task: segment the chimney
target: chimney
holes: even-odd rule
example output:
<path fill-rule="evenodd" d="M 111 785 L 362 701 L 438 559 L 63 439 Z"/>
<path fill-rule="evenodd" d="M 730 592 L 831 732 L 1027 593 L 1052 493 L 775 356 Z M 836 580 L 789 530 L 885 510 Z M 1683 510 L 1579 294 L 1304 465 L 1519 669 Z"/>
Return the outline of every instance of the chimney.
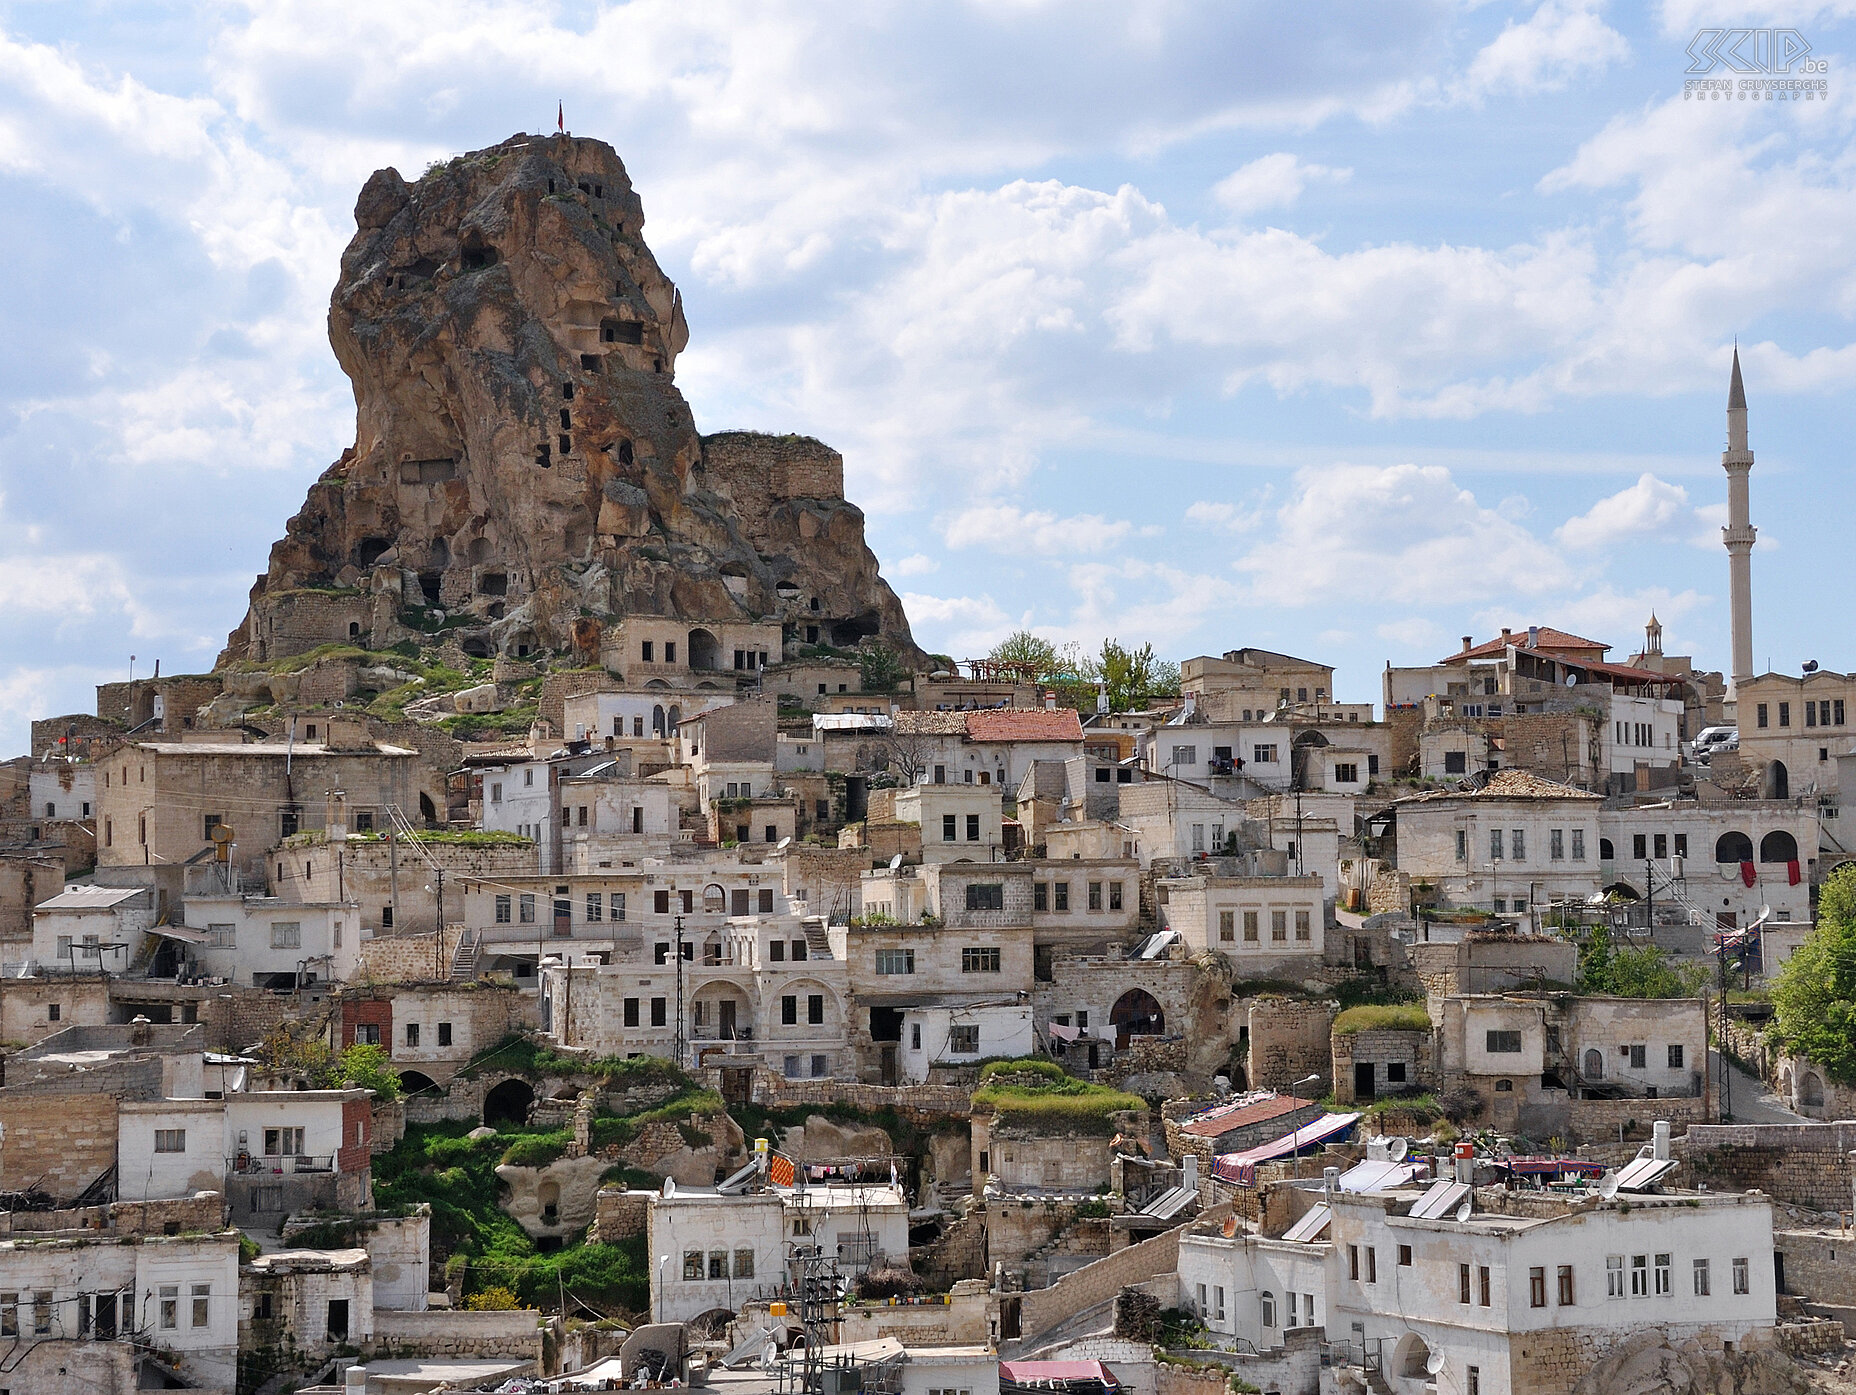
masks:
<path fill-rule="evenodd" d="M 1465 634 L 1462 638 L 1462 651 L 1467 652 L 1473 648 L 1473 636 Z"/>
<path fill-rule="evenodd" d="M 1652 1153 L 1655 1160 L 1662 1161 L 1668 1160 L 1670 1156 L 1671 1124 L 1666 1120 L 1657 1120 L 1653 1125 Z"/>
<path fill-rule="evenodd" d="M 151 1039 L 151 1021 L 144 1015 L 139 1015 L 132 1019 L 131 1026 L 130 1041 L 133 1046 L 147 1046 Z"/>
<path fill-rule="evenodd" d="M 1323 1179 L 1324 1191 L 1328 1202 L 1331 1206 L 1339 1189 L 1340 1168 L 1336 1167 L 1326 1167 L 1323 1171 Z"/>
<path fill-rule="evenodd" d="M 1528 648 L 1538 648 L 1539 643 L 1540 631 L 1538 626 L 1530 625 L 1528 629 Z"/>
<path fill-rule="evenodd" d="M 1043 696 L 1043 704 L 1045 710 L 1054 712 L 1057 708 L 1057 694 L 1053 691 L 1046 691 Z"/>
<path fill-rule="evenodd" d="M 1512 633 L 1509 627 L 1504 626 L 1501 630 L 1501 637 L 1504 643 L 1512 642 Z"/>

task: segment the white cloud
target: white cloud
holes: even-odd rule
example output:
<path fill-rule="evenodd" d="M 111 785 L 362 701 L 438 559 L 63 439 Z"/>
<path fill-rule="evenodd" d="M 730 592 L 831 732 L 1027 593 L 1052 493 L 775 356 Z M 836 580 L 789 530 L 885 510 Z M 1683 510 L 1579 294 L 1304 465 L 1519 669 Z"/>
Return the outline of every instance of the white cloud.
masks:
<path fill-rule="evenodd" d="M 1454 90 L 1454 95 L 1476 101 L 1493 96 L 1509 97 L 1536 92 L 1561 90 L 1577 79 L 1595 75 L 1628 57 L 1629 46 L 1624 37 L 1599 18 L 1603 0 L 1545 0 L 1526 21 L 1509 21 L 1501 34 L 1478 52 Z"/>
<path fill-rule="evenodd" d="M 1586 513 L 1570 519 L 1554 533 L 1564 545 L 1589 550 L 1610 547 L 1629 539 L 1665 533 L 1682 520 L 1691 517 L 1686 490 L 1646 472 L 1630 487 L 1596 502 Z"/>
<path fill-rule="evenodd" d="M 1212 193 L 1220 204 L 1241 215 L 1270 208 L 1287 207 L 1296 203 L 1307 186 L 1313 182 L 1343 183 L 1351 177 L 1352 169 L 1305 163 L 1292 153 L 1278 152 L 1251 161 L 1215 184 Z"/>
<path fill-rule="evenodd" d="M 908 577 L 928 575 L 939 570 L 939 562 L 925 554 L 915 553 L 904 557 L 893 563 L 887 564 L 883 570 L 897 577 Z"/>
<path fill-rule="evenodd" d="M 1429 649 L 1436 645 L 1442 632 L 1436 624 L 1422 617 L 1413 616 L 1377 624 L 1374 629 L 1375 636 L 1412 649 Z"/>
<path fill-rule="evenodd" d="M 1344 601 L 1357 605 L 1458 606 L 1478 598 L 1517 594 L 1535 595 L 1562 588 L 1572 575 L 1558 554 L 1521 526 L 1479 502 L 1441 467 L 1408 465 L 1385 468 L 1343 465 L 1297 471 L 1291 495 L 1276 515 L 1276 534 L 1233 564 L 1248 578 L 1251 598 L 1259 604 L 1301 606 Z"/>
<path fill-rule="evenodd" d="M 1024 622 L 1014 620 L 989 596 L 940 597 L 917 593 L 904 593 L 900 598 L 910 619 L 912 632 L 918 644 L 928 651 L 949 653 L 956 659 L 987 653 Z"/>
<path fill-rule="evenodd" d="M 1241 513 L 1235 505 L 1228 502 L 1200 500 L 1189 505 L 1185 512 L 1185 518 L 1188 523 L 1209 528 L 1234 528 L 1244 526 L 1248 523 L 1247 516 Z"/>
<path fill-rule="evenodd" d="M 968 508 L 947 522 L 943 531 L 949 548 L 984 547 L 1007 553 L 1028 553 L 1046 556 L 1074 556 L 1100 552 L 1127 538 L 1132 531 L 1131 523 L 1092 514 L 1061 517 L 1049 512 L 1024 510 L 1009 504 L 980 504 Z"/>

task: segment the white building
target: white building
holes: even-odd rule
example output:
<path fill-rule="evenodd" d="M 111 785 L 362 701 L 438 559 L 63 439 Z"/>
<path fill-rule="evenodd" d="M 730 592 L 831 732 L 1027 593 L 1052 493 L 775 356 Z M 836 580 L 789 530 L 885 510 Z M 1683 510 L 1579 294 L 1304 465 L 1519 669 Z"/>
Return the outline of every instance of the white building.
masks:
<path fill-rule="evenodd" d="M 1561 897 L 1584 898 L 1599 889 L 1600 863 L 1599 829 L 1601 797 L 1515 769 L 1496 772 L 1481 789 L 1439 791 L 1397 802 L 1398 870 L 1440 889 L 1445 906 L 1479 906 L 1499 913 L 1526 912 L 1533 903 Z"/>
<path fill-rule="evenodd" d="M 999 856 L 1003 835 L 1001 792 L 989 786 L 929 782 L 896 791 L 893 811 L 898 822 L 920 824 L 923 860 L 932 863 L 959 861 L 991 861 Z"/>
<path fill-rule="evenodd" d="M 359 903 L 289 904 L 274 896 L 189 896 L 184 903 L 185 926 L 160 928 L 157 933 L 180 947 L 176 971 L 189 975 L 223 977 L 233 983 L 275 988 L 349 981 L 359 961 L 361 914 Z"/>
<path fill-rule="evenodd" d="M 33 908 L 32 960 L 39 968 L 55 971 L 120 973 L 127 969 L 155 920 L 155 893 L 151 887 L 73 886 Z"/>
<path fill-rule="evenodd" d="M 35 821 L 85 821 L 94 819 L 95 801 L 95 768 L 87 763 L 54 759 L 34 767 L 28 778 L 29 800 L 29 817 Z"/>
<path fill-rule="evenodd" d="M 1277 971 L 1292 971 L 1299 965 L 1308 969 L 1321 961 L 1325 947 L 1324 885 L 1320 877 L 1235 877 L 1199 875 L 1162 879 L 1157 882 L 1161 927 L 1178 932 L 1189 956 L 1215 951 L 1230 957 L 1243 977 L 1267 977 Z"/>
<path fill-rule="evenodd" d="M 1032 1004 L 1014 999 L 987 1003 L 913 1006 L 903 1009 L 901 1045 L 898 1054 L 902 1083 L 924 1084 L 935 1066 L 972 1066 L 979 1060 L 1001 1057 L 1020 1058 L 1032 1055 L 1036 1049 Z"/>

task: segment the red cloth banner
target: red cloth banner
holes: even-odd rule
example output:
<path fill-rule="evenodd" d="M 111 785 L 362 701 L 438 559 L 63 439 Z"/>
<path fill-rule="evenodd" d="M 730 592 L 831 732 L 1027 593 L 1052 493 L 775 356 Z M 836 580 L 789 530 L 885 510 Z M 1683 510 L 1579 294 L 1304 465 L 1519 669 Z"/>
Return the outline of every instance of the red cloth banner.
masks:
<path fill-rule="evenodd" d="M 1756 864 L 1749 860 L 1740 864 L 1741 877 L 1745 886 L 1750 888 L 1755 884 L 1756 876 Z"/>

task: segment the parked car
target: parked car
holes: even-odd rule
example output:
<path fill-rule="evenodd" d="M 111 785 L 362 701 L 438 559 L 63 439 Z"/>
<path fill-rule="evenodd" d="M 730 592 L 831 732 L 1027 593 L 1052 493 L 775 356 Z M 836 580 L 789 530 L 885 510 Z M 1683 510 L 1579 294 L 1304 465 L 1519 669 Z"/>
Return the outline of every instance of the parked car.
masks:
<path fill-rule="evenodd" d="M 1721 751 L 1738 751 L 1738 727 L 1722 726 L 1711 726 L 1699 733 L 1692 744 L 1691 755 L 1697 762 L 1706 763 L 1714 753 Z"/>

